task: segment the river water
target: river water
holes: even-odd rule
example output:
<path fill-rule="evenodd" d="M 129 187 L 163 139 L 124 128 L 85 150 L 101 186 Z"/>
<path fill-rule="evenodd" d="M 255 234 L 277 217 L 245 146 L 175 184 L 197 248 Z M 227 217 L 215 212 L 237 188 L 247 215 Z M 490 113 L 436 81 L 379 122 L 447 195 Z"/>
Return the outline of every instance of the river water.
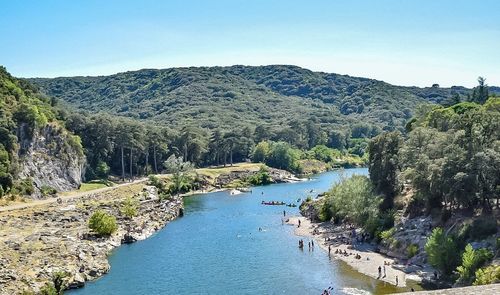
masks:
<path fill-rule="evenodd" d="M 293 234 L 293 227 L 282 223 L 283 209 L 288 216 L 299 214 L 298 208 L 260 205 L 262 200 L 274 200 L 298 204 L 296 199 L 326 191 L 343 176 L 358 174 L 367 175 L 367 169 L 346 169 L 341 172 L 335 171 L 317 175 L 312 180 L 290 184 L 277 184 L 252 188 L 252 192 L 233 196 L 226 192 L 209 193 L 185 198 L 185 216 L 172 222 L 149 239 L 117 248 L 109 257 L 111 268 L 110 273 L 94 282 L 87 283 L 85 287 L 68 293 L 76 295 L 93 294 L 321 294 L 322 290 L 331 286 L 334 290 L 331 294 L 382 294 L 408 290 L 393 287 L 355 272 L 343 262 L 328 259 L 327 253 L 318 247 L 312 252 L 299 250 L 297 246 L 299 238 Z"/>

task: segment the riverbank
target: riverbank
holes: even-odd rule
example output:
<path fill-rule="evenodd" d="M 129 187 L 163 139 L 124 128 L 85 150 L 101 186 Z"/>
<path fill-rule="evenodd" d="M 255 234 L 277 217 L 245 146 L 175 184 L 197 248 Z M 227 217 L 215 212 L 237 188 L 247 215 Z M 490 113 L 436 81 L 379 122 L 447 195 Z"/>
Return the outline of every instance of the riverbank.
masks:
<path fill-rule="evenodd" d="M 107 257 L 112 250 L 124 243 L 129 243 L 148 238 L 182 213 L 183 205 L 182 197 L 191 195 L 232 189 L 232 183 L 245 179 L 260 169 L 260 164 L 245 163 L 227 167 L 208 169 L 200 169 L 196 172 L 206 176 L 202 189 L 161 200 L 156 187 L 148 185 L 146 178 L 110 187 L 87 192 L 73 192 L 59 197 L 1 207 L 0 214 L 0 294 L 16 294 L 25 291 L 38 291 L 45 283 L 50 282 L 54 273 L 61 271 L 67 273 L 66 281 L 68 288 L 82 287 L 86 281 L 94 280 L 107 273 L 110 268 Z M 100 238 L 91 234 L 87 223 L 92 213 L 98 209 L 102 209 L 117 217 L 118 230 L 108 238 Z M 120 212 L 121 203 L 127 196 L 134 196 L 140 203 L 137 216 L 131 219 L 124 218 Z M 288 172 L 271 168 L 274 182 L 292 182 L 297 180 Z M 169 175 L 158 175 L 168 180 Z"/>
<path fill-rule="evenodd" d="M 334 225 L 328 222 L 322 223 L 311 223 L 310 220 L 304 217 L 290 217 L 287 223 L 296 227 L 294 231 L 296 235 L 309 238 L 314 239 L 315 243 L 328 252 L 328 247 L 331 246 L 331 257 L 342 260 L 357 271 L 363 274 L 382 281 L 401 287 L 407 286 L 406 280 L 419 281 L 422 279 L 415 274 L 408 274 L 394 267 L 397 263 L 394 259 L 375 252 L 375 248 L 367 243 L 357 244 L 354 248 L 347 243 L 348 239 L 347 237 L 342 243 L 338 237 L 343 235 L 348 237 L 350 231 Z M 347 252 L 349 255 L 339 254 L 335 254 L 336 251 Z M 381 276 L 379 276 L 378 266 L 381 266 Z M 355 259 L 358 254 L 361 259 Z M 305 249 L 307 246 L 307 241 L 305 241 Z M 399 279 L 396 285 L 396 277 Z M 300 219 L 300 228 L 298 226 Z M 384 274 L 384 267 L 385 269 L 385 277 Z"/>
<path fill-rule="evenodd" d="M 137 183 L 101 193 L 91 193 L 79 198 L 64 199 L 61 203 L 51 203 L 0 213 L 0 294 L 18 294 L 24 291 L 37 291 L 46 283 L 50 281 L 53 274 L 59 271 L 67 273 L 66 281 L 69 288 L 81 287 L 87 281 L 98 278 L 109 271 L 109 265 L 107 257 L 112 250 L 122 244 L 146 239 L 180 214 L 183 207 L 182 199 L 177 197 L 166 200 L 159 200 L 155 187 L 149 186 L 142 183 Z M 89 231 L 87 223 L 91 213 L 100 208 L 117 217 L 118 230 L 108 238 L 95 237 Z M 123 217 L 119 213 L 122 200 L 126 196 L 135 196 L 140 202 L 137 216 L 130 220 Z"/>

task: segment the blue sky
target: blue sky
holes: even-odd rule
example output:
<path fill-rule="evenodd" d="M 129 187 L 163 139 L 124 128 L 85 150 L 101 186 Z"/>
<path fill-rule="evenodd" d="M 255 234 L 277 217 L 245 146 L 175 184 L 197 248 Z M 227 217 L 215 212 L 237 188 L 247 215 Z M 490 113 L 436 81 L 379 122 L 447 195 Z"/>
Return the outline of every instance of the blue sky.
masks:
<path fill-rule="evenodd" d="M 426 86 L 436 83 L 446 86 L 457 85 L 474 86 L 479 75 L 486 77 L 489 85 L 500 85 L 500 0 L 469 1 L 455 0 L 380 0 L 308 1 L 282 0 L 230 0 L 112 1 L 74 0 L 18 1 L 0 0 L 0 62 L 14 75 L 24 77 L 49 77 L 75 75 L 102 75 L 144 68 L 161 68 L 185 66 L 292 64 L 316 70 L 374 78 L 400 85 Z"/>

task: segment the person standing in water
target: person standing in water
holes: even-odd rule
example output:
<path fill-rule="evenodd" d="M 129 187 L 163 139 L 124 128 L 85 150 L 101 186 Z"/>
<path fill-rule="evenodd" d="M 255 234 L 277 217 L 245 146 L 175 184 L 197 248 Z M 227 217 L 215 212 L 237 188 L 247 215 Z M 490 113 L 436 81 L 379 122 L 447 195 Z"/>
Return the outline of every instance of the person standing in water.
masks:
<path fill-rule="evenodd" d="M 285 218 L 286 214 L 286 211 L 284 209 L 283 211 L 283 215 Z"/>
<path fill-rule="evenodd" d="M 328 248 L 328 253 L 330 257 L 331 251 L 331 245 L 329 245 Z"/>

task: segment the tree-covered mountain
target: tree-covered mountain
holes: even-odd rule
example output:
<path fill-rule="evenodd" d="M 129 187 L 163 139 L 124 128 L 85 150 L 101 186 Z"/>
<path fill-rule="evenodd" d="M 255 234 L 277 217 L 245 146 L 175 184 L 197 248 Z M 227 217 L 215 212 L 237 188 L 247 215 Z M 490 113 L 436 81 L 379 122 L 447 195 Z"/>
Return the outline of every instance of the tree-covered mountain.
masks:
<path fill-rule="evenodd" d="M 271 126 L 284 126 L 295 120 L 312 120 L 320 124 L 323 129 L 332 130 L 346 129 L 361 122 L 387 130 L 402 129 L 417 105 L 424 103 L 440 103 L 455 97 L 464 100 L 471 91 L 463 87 L 441 88 L 437 85 L 425 88 L 396 86 L 377 80 L 320 72 L 315 72 L 295 66 L 279 65 L 253 67 L 249 66 L 173 68 L 160 70 L 150 69 L 121 73 L 109 76 L 87 77 L 35 78 L 30 80 L 41 88 L 44 93 L 61 100 L 79 109 L 93 112 L 105 112 L 122 116 L 152 120 L 174 128 L 189 125 L 212 129 L 218 128 L 227 129 L 250 125 L 267 124 Z"/>

